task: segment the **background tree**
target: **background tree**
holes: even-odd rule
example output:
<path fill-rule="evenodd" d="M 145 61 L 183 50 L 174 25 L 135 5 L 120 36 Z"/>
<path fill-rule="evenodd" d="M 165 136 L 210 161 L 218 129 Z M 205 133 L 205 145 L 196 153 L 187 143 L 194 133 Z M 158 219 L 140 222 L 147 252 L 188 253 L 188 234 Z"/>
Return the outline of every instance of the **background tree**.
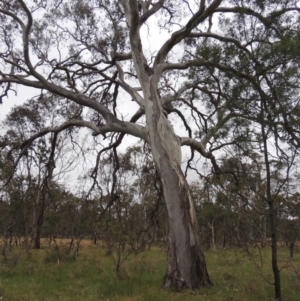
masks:
<path fill-rule="evenodd" d="M 287 199 L 283 206 L 284 206 L 283 213 L 280 217 L 279 225 L 280 229 L 280 233 L 282 238 L 286 244 L 290 251 L 290 258 L 293 258 L 294 254 L 294 251 L 296 243 L 299 239 L 300 235 L 300 230 L 299 217 L 300 213 L 299 209 L 299 193 L 296 192 Z"/>
<path fill-rule="evenodd" d="M 23 105 L 13 109 L 4 122 L 4 127 L 8 130 L 2 140 L 3 145 L 6 149 L 12 168 L 15 169 L 15 174 L 7 175 L 6 182 L 7 184 L 12 176 L 14 185 L 19 188 L 13 190 L 22 194 L 15 200 L 22 203 L 18 211 L 23 214 L 23 226 L 25 230 L 25 245 L 27 245 L 29 232 L 31 236 L 31 247 L 36 249 L 40 248 L 40 242 L 42 226 L 44 221 L 44 212 L 50 201 L 49 196 L 52 184 L 61 177 L 66 172 L 72 170 L 76 157 L 73 156 L 68 158 L 68 139 L 63 139 L 63 136 L 58 137 L 58 134 L 53 134 L 47 138 L 41 137 L 28 147 L 24 156 L 20 157 L 13 152 L 18 149 L 23 140 L 29 138 L 37 129 L 40 130 L 50 125 L 54 125 L 61 116 L 57 112 L 60 103 L 56 103 L 51 99 L 47 99 L 39 98 L 30 100 Z M 8 189 L 12 192 L 12 186 Z M 56 166 L 57 170 L 53 173 Z M 63 162 L 60 160 L 64 157 Z"/>

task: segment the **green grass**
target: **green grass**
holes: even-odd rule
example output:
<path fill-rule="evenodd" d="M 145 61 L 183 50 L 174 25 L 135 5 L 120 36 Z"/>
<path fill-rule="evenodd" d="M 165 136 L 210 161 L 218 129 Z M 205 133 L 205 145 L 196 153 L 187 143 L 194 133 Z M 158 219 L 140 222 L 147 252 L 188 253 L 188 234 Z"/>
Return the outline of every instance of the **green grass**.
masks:
<path fill-rule="evenodd" d="M 251 261 L 247 253 L 239 249 L 231 250 L 219 250 L 215 252 L 207 252 L 206 256 L 209 273 L 215 285 L 209 289 L 205 288 L 195 291 L 185 290 L 178 292 L 161 288 L 161 283 L 164 273 L 166 253 L 158 247 L 135 256 L 130 257 L 122 266 L 120 272 L 116 273 L 113 259 L 106 255 L 100 246 L 94 246 L 85 243 L 75 261 L 72 256 L 64 256 L 58 265 L 55 250 L 46 249 L 26 251 L 16 247 L 8 253 L 8 260 L 0 262 L 0 299 L 4 301 L 45 301 L 60 300 L 71 301 L 87 300 L 112 301 L 116 300 L 129 301 L 141 300 L 146 301 L 172 300 L 176 301 L 195 300 L 227 301 L 260 300 L 273 300 L 273 287 L 264 280 L 260 272 Z M 283 299 L 289 301 L 295 301 L 300 300 L 300 280 L 287 259 L 289 251 L 280 247 L 279 252 L 280 267 L 284 267 L 281 272 Z M 272 282 L 272 273 L 270 263 L 271 251 L 267 249 L 262 252 L 263 265 L 262 274 Z M 252 257 L 260 264 L 258 249 L 251 249 Z M 292 264 L 296 269 L 300 264 L 299 253 L 296 253 Z"/>

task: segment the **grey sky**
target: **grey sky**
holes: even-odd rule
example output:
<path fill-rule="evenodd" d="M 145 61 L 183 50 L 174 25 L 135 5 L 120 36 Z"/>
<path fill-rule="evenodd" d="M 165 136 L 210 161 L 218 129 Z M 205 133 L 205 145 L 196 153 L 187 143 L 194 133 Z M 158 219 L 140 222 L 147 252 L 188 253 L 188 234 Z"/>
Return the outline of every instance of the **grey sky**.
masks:
<path fill-rule="evenodd" d="M 10 91 L 8 94 L 8 97 L 4 97 L 2 105 L 0 105 L 0 121 L 3 121 L 7 115 L 14 106 L 22 105 L 25 101 L 38 94 L 38 90 L 35 89 L 22 86 L 18 86 L 17 89 L 17 96 L 14 92 Z"/>

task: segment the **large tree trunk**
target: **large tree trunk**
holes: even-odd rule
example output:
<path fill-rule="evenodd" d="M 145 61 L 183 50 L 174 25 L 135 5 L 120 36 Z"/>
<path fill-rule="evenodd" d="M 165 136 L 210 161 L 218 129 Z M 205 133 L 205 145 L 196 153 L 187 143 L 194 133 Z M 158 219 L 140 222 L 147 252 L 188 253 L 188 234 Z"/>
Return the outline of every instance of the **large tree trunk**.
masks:
<path fill-rule="evenodd" d="M 193 289 L 203 285 L 213 285 L 208 275 L 204 256 L 201 250 L 200 243 L 200 234 L 196 218 L 194 206 L 190 194 L 188 184 L 181 169 L 181 140 L 176 136 L 170 123 L 164 114 L 161 100 L 158 94 L 158 87 L 161 76 L 161 70 L 160 63 L 164 62 L 164 57 L 168 52 L 168 47 L 172 48 L 176 43 L 176 41 L 169 42 L 157 56 L 152 70 L 149 66 L 143 52 L 139 31 L 140 27 L 139 13 L 137 1 L 128 1 L 122 0 L 123 4 L 130 36 L 131 52 L 138 78 L 143 91 L 143 99 L 139 98 L 138 94 L 132 91 L 133 96 L 142 104 L 145 110 L 146 122 L 145 133 L 152 152 L 153 158 L 161 180 L 167 207 L 169 224 L 170 228 L 169 233 L 169 247 L 168 252 L 166 274 L 164 278 L 164 286 L 169 287 L 174 287 L 178 289 L 185 286 Z M 178 36 L 178 43 L 182 37 Z"/>
<path fill-rule="evenodd" d="M 179 289 L 185 286 L 194 289 L 203 286 L 210 286 L 212 283 L 207 272 L 205 258 L 202 252 L 200 244 L 200 233 L 196 217 L 194 206 L 189 191 L 189 187 L 181 168 L 181 145 L 170 124 L 164 114 L 157 92 L 153 89 L 150 96 L 147 100 L 145 109 L 148 134 L 148 138 L 155 163 L 163 185 L 164 195 L 166 202 L 170 229 L 166 272 L 163 284 L 166 287 L 172 287 Z"/>
<path fill-rule="evenodd" d="M 170 226 L 168 253 L 167 261 L 166 274 L 164 278 L 164 286 L 179 288 L 186 286 L 193 289 L 203 285 L 207 286 L 212 284 L 208 275 L 204 256 L 201 250 L 200 243 L 200 234 L 196 218 L 193 204 L 191 201 L 187 184 L 182 173 L 177 174 L 175 170 L 170 169 L 169 171 L 164 170 L 164 175 L 162 180 L 164 184 L 164 193 L 166 200 Z M 167 161 L 165 165 L 169 165 Z M 162 167 L 165 168 L 164 164 Z"/>

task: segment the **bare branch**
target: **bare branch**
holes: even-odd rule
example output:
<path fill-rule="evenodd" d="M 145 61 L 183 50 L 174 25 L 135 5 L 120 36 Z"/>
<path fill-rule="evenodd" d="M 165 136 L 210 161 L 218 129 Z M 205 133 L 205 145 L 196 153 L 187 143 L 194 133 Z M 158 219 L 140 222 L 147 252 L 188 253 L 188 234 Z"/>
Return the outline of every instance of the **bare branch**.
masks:
<path fill-rule="evenodd" d="M 202 142 L 196 140 L 189 137 L 182 137 L 180 138 L 181 144 L 182 146 L 186 145 L 191 147 L 193 149 L 200 153 L 202 156 L 210 160 L 213 166 L 216 173 L 216 174 L 220 174 L 221 172 L 221 171 L 218 165 L 214 156 L 211 152 L 207 152 L 205 149 L 205 147 Z"/>
<path fill-rule="evenodd" d="M 205 1 L 201 1 L 201 4 L 199 9 L 197 13 L 196 12 L 183 28 L 178 31 L 174 32 L 171 37 L 161 48 L 157 54 L 155 59 L 154 66 L 154 70 L 156 66 L 161 64 L 165 62 L 165 59 L 168 54 L 173 47 L 180 42 L 185 38 L 188 37 L 192 30 L 196 27 L 214 12 L 217 7 L 221 4 L 222 0 L 214 0 L 211 4 L 206 10 L 204 4 Z"/>
<path fill-rule="evenodd" d="M 140 18 L 140 25 L 144 23 L 153 15 L 160 9 L 161 9 L 165 1 L 166 0 L 159 0 L 158 2 L 153 5 L 151 9 L 146 11 Z"/>

